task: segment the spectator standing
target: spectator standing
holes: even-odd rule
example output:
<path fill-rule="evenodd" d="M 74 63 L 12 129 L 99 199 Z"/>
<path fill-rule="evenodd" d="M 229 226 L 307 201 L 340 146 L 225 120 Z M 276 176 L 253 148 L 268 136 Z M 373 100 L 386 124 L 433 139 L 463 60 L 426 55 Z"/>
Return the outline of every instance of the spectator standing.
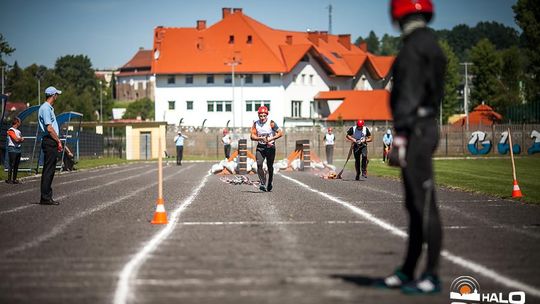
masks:
<path fill-rule="evenodd" d="M 59 202 L 53 200 L 53 196 L 52 183 L 54 178 L 58 153 L 62 151 L 62 145 L 58 135 L 59 133 L 59 128 L 54 111 L 53 106 L 59 96 L 63 92 L 51 86 L 45 89 L 45 93 L 46 101 L 39 107 L 38 118 L 39 127 L 42 137 L 41 146 L 44 156 L 44 161 L 41 179 L 41 193 L 40 204 L 49 205 L 59 205 Z"/>
<path fill-rule="evenodd" d="M 183 153 L 184 139 L 187 139 L 188 137 L 184 135 L 183 135 L 181 131 L 178 131 L 178 134 L 174 137 L 174 141 L 176 146 L 177 158 L 177 162 L 175 163 L 179 166 L 181 166 L 182 165 Z"/>
<path fill-rule="evenodd" d="M 6 182 L 10 184 L 17 184 L 21 183 L 17 180 L 18 169 L 21 157 L 21 145 L 24 139 L 19 128 L 21 125 L 21 121 L 19 117 L 15 117 L 12 123 L 12 127 L 7 131 L 7 141 L 8 145 L 7 149 L 9 162 L 8 176 Z"/>
<path fill-rule="evenodd" d="M 224 147 L 224 151 L 225 157 L 227 160 L 230 156 L 231 150 L 231 146 L 232 140 L 230 135 L 227 129 L 225 129 L 223 131 L 223 135 L 222 140 Z"/>
<path fill-rule="evenodd" d="M 325 147 L 326 152 L 327 164 L 332 164 L 333 162 L 334 145 L 335 141 L 335 136 L 333 133 L 333 128 L 329 127 L 324 137 Z"/>
<path fill-rule="evenodd" d="M 389 128 L 383 136 L 383 160 L 381 161 L 385 162 L 388 156 L 389 151 L 390 151 L 393 140 L 392 132 Z"/>
<path fill-rule="evenodd" d="M 371 133 L 369 129 L 365 126 L 364 120 L 358 120 L 355 126 L 351 127 L 347 132 L 346 139 L 354 143 L 353 146 L 353 152 L 355 159 L 355 165 L 356 175 L 355 180 L 360 180 L 360 173 L 363 178 L 367 178 L 368 152 L 367 147 L 367 143 L 372 141 Z"/>

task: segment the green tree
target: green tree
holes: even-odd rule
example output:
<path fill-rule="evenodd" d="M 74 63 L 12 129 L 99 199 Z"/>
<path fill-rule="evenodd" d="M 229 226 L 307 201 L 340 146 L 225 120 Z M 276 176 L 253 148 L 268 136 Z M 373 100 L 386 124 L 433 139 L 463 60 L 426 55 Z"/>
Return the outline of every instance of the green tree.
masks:
<path fill-rule="evenodd" d="M 11 55 L 16 49 L 11 47 L 4 37 L 3 34 L 0 33 L 0 66 L 4 66 L 6 65 L 4 61 L 3 60 L 4 55 Z"/>
<path fill-rule="evenodd" d="M 442 103 L 442 114 L 443 122 L 446 123 L 451 115 L 456 114 L 459 110 L 460 102 L 458 98 L 458 87 L 460 84 L 461 76 L 459 72 L 459 61 L 456 55 L 451 48 L 447 41 L 441 39 L 440 45 L 447 59 L 447 67 L 445 77 L 445 91 Z"/>
<path fill-rule="evenodd" d="M 515 15 L 515 19 L 519 27 L 523 30 L 522 35 L 524 45 L 528 51 L 526 53 L 529 61 L 527 68 L 527 99 L 533 102 L 540 102 L 540 84 L 538 80 L 540 77 L 540 51 L 539 47 L 540 43 L 540 2 L 536 0 L 518 0 L 516 4 L 513 7 Z"/>
<path fill-rule="evenodd" d="M 55 67 L 55 72 L 61 80 L 61 84 L 58 84 L 59 87 L 74 89 L 76 93 L 81 94 L 86 90 L 90 89 L 97 90 L 97 84 L 94 69 L 92 68 L 92 64 L 89 58 L 84 55 L 66 55 L 56 60 Z"/>
<path fill-rule="evenodd" d="M 489 105 L 493 105 L 496 100 L 500 85 L 500 81 L 498 78 L 501 72 L 501 59 L 495 49 L 494 45 L 487 39 L 481 39 L 471 50 L 471 60 L 473 64 L 471 71 L 473 75 L 473 89 L 471 90 L 472 106 L 478 105 L 484 102 Z"/>
<path fill-rule="evenodd" d="M 380 45 L 379 39 L 376 34 L 372 31 L 371 30 L 368 36 L 365 40 L 367 44 L 368 51 L 374 54 L 379 54 L 379 43 Z"/>
<path fill-rule="evenodd" d="M 142 120 L 148 119 L 153 120 L 155 115 L 154 112 L 154 102 L 148 98 L 143 98 L 135 101 L 129 104 L 124 115 L 124 118 L 129 118 L 134 119 L 140 116 Z"/>
<path fill-rule="evenodd" d="M 523 57 L 519 49 L 515 46 L 501 52 L 502 70 L 500 77 L 498 89 L 499 93 L 493 104 L 496 108 L 504 114 L 510 106 L 522 104 L 521 91 L 521 84 L 524 79 L 523 67 L 524 63 Z"/>
<path fill-rule="evenodd" d="M 398 53 L 401 42 L 401 41 L 400 37 L 394 37 L 387 34 L 384 34 L 382 38 L 381 39 L 380 51 L 380 55 L 387 56 L 394 56 Z"/>

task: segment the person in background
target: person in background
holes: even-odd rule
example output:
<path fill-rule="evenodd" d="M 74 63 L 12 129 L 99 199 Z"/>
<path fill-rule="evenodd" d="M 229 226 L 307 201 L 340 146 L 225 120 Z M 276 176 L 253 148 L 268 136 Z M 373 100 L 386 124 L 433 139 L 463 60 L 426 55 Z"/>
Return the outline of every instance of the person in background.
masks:
<path fill-rule="evenodd" d="M 223 135 L 222 140 L 224 147 L 224 151 L 225 157 L 227 160 L 230 156 L 231 150 L 231 144 L 232 140 L 230 135 L 227 129 L 226 128 L 223 131 Z"/>
<path fill-rule="evenodd" d="M 386 160 L 391 147 L 393 140 L 392 132 L 389 128 L 383 136 L 383 164 Z"/>
<path fill-rule="evenodd" d="M 62 145 L 58 135 L 59 133 L 59 128 L 54 111 L 53 106 L 59 96 L 63 92 L 51 86 L 45 89 L 45 93 L 46 100 L 40 107 L 38 113 L 38 118 L 39 128 L 42 135 L 41 147 L 44 155 L 44 161 L 41 179 L 41 193 L 40 204 L 47 205 L 59 205 L 59 203 L 52 198 L 53 194 L 52 185 L 56 168 L 56 162 L 58 157 L 58 153 L 62 151 Z"/>
<path fill-rule="evenodd" d="M 397 268 L 393 274 L 383 279 L 380 285 L 389 288 L 400 288 L 404 294 L 432 294 L 441 292 L 441 284 L 438 273 L 442 244 L 442 233 L 441 222 L 436 200 L 435 184 L 433 174 L 432 156 L 437 146 L 439 138 L 437 121 L 439 106 L 444 94 L 444 82 L 447 60 L 437 40 L 437 35 L 426 25 L 433 18 L 434 10 L 432 0 L 391 0 L 391 13 L 393 21 L 398 24 L 402 34 L 402 46 L 394 62 L 392 70 L 394 82 L 390 98 L 390 104 L 394 122 L 395 134 L 389 159 L 389 163 L 400 167 L 405 191 L 405 206 L 409 216 L 408 245 L 404 262 Z M 415 279 L 415 271 L 425 243 L 427 251 L 426 266 L 419 279 Z"/>
<path fill-rule="evenodd" d="M 183 135 L 181 131 L 178 131 L 178 134 L 174 137 L 174 141 L 176 146 L 177 158 L 176 164 L 179 166 L 181 166 L 182 165 L 183 153 L 184 139 L 187 139 L 188 137 L 184 135 Z"/>
<path fill-rule="evenodd" d="M 333 154 L 334 150 L 335 136 L 333 133 L 333 129 L 330 127 L 328 127 L 327 132 L 324 137 L 325 147 L 326 152 L 327 164 L 332 164 L 333 162 Z"/>
<path fill-rule="evenodd" d="M 360 180 L 360 173 L 363 178 L 367 178 L 367 171 L 368 159 L 367 154 L 368 152 L 367 147 L 367 143 L 372 141 L 371 133 L 369 129 L 365 126 L 364 120 L 358 120 L 355 126 L 351 127 L 347 132 L 346 139 L 353 143 L 353 152 L 355 159 L 355 165 L 356 175 L 355 180 Z"/>
<path fill-rule="evenodd" d="M 4 182 L 11 184 L 17 184 L 21 183 L 17 179 L 18 169 L 21 157 L 21 145 L 24 140 L 19 129 L 21 125 L 21 121 L 19 117 L 15 117 L 12 122 L 12 126 L 7 132 L 7 141 L 8 145 L 7 149 L 9 162 L 9 166 L 7 180 Z"/>
<path fill-rule="evenodd" d="M 283 136 L 283 132 L 274 121 L 268 119 L 268 109 L 265 105 L 258 108 L 258 115 L 259 119 L 255 121 L 251 129 L 251 140 L 258 141 L 258 144 L 256 150 L 257 172 L 259 177 L 260 183 L 259 189 L 264 192 L 267 191 L 271 191 L 273 187 L 273 165 L 276 151 L 275 140 Z M 266 174 L 263 168 L 263 165 L 265 158 L 267 162 L 268 174 L 268 184 L 266 184 Z"/>

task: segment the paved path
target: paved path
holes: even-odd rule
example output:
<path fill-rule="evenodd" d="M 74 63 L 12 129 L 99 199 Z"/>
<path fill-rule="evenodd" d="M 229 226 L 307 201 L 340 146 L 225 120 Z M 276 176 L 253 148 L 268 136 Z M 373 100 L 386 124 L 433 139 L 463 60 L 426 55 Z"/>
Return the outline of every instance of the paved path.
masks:
<path fill-rule="evenodd" d="M 401 261 L 405 247 L 407 219 L 402 204 L 402 191 L 400 182 L 372 177 L 364 181 L 353 181 L 349 172 L 344 180 L 328 181 L 309 173 L 289 172 L 276 176 L 274 192 L 262 193 L 252 186 L 225 184 L 216 176 L 208 175 L 210 163 L 187 163 L 183 166 L 165 166 L 164 197 L 170 225 L 149 225 L 155 209 L 157 165 L 146 163 L 57 175 L 53 186 L 55 198 L 61 201 L 61 206 L 39 206 L 39 179 L 28 180 L 22 185 L 0 184 L 0 303 L 341 303 L 449 303 L 450 282 L 459 276 L 470 275 L 480 282 L 481 292 L 504 292 L 526 290 L 528 303 L 540 303 L 540 207 L 455 191 L 442 190 L 438 191 L 444 227 L 444 256 L 441 269 L 444 291 L 439 296 L 419 297 L 402 296 L 400 292 L 374 289 L 365 285 L 372 279 L 390 273 Z"/>

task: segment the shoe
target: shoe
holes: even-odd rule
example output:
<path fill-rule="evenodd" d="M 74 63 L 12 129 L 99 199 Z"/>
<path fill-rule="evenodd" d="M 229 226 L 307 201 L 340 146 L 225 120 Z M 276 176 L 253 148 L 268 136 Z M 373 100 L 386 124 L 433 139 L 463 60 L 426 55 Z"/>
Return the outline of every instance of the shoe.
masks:
<path fill-rule="evenodd" d="M 40 204 L 45 205 L 58 205 L 61 204 L 57 201 L 54 201 L 53 199 L 49 200 L 40 200 Z"/>
<path fill-rule="evenodd" d="M 385 278 L 379 279 L 374 282 L 374 286 L 379 288 L 394 289 L 400 288 L 406 284 L 411 282 L 412 280 L 411 278 L 402 272 L 398 269 L 391 275 Z"/>
<path fill-rule="evenodd" d="M 360 180 L 360 176 L 358 175 L 356 175 L 355 179 L 356 181 Z"/>
<path fill-rule="evenodd" d="M 419 280 L 415 280 L 408 283 L 402 286 L 401 289 L 402 293 L 409 295 L 430 294 L 441 293 L 441 284 L 439 279 L 437 276 L 428 274 L 423 274 Z"/>
<path fill-rule="evenodd" d="M 272 190 L 273 186 L 272 184 L 269 184 L 266 189 L 267 192 L 270 192 Z"/>
<path fill-rule="evenodd" d="M 367 174 L 362 174 L 362 178 L 367 179 L 367 177 L 368 179 Z"/>
<path fill-rule="evenodd" d="M 261 184 L 259 188 L 261 191 L 266 192 L 267 190 L 265 185 L 263 184 Z"/>
<path fill-rule="evenodd" d="M 5 183 L 11 184 L 14 183 L 10 180 L 5 180 Z"/>
<path fill-rule="evenodd" d="M 18 180 L 14 180 L 10 182 L 13 184 L 20 184 L 22 183 Z"/>

